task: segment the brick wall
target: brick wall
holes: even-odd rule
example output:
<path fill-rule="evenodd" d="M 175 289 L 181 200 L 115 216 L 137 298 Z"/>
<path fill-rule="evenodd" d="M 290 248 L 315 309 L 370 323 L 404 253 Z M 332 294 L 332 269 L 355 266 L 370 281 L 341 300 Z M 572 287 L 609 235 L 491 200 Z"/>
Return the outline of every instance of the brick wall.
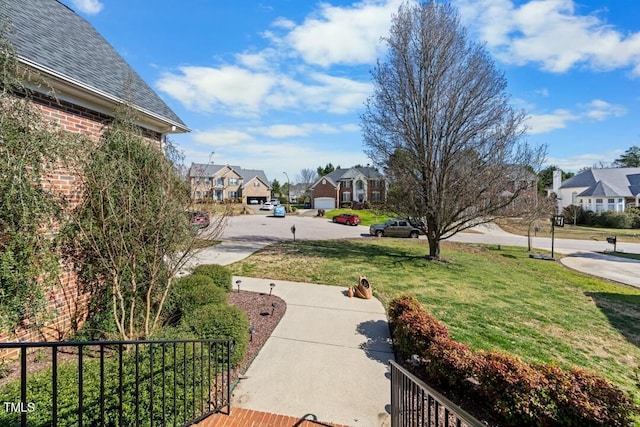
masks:
<path fill-rule="evenodd" d="M 58 283 L 50 289 L 46 289 L 46 295 L 49 302 L 48 316 L 52 319 L 45 323 L 44 329 L 36 330 L 26 327 L 18 328 L 12 335 L 0 334 L 0 342 L 62 340 L 79 327 L 85 319 L 89 295 L 83 290 L 71 263 L 67 261 L 61 267 L 60 275 Z M 105 124 L 109 122 L 111 118 L 103 114 L 62 101 L 58 101 L 44 96 L 33 96 L 34 105 L 40 110 L 44 120 L 56 122 L 63 131 L 81 134 L 94 141 L 98 140 Z M 81 199 L 80 189 L 82 177 L 68 170 L 58 168 L 50 171 L 44 180 L 43 186 L 59 196 L 64 197 L 71 202 L 71 208 L 77 206 Z M 144 130 L 143 136 L 147 139 L 160 143 L 161 139 L 161 133 Z M 13 355 L 5 352 L 4 357 L 10 357 Z"/>
<path fill-rule="evenodd" d="M 328 180 L 324 180 L 324 184 L 322 178 L 321 181 L 313 188 L 311 196 L 312 199 L 312 203 L 314 203 L 314 199 L 320 197 L 327 197 L 336 198 L 336 188 Z M 336 199 L 336 205 L 339 203 Z"/>

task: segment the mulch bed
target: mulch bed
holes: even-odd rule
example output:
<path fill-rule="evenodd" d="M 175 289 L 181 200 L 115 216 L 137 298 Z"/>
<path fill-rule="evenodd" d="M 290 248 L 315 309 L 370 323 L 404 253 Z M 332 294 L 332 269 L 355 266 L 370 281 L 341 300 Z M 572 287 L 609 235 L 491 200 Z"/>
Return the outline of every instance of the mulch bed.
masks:
<path fill-rule="evenodd" d="M 254 331 L 250 340 L 245 357 L 238 367 L 232 370 L 231 375 L 231 383 L 233 384 L 248 368 L 251 363 L 272 333 L 286 312 L 286 303 L 279 297 L 265 293 L 261 293 L 245 291 L 239 291 L 234 290 L 228 294 L 228 301 L 230 305 L 236 306 L 243 310 L 248 316 L 250 328 Z"/>

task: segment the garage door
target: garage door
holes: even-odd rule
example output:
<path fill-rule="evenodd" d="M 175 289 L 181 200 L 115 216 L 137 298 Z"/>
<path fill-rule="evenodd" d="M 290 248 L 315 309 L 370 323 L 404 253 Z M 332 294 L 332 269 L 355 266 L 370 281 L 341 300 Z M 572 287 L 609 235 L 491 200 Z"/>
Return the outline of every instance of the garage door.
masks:
<path fill-rule="evenodd" d="M 335 199 L 334 199 L 330 197 L 320 197 L 314 199 L 314 208 L 317 209 L 334 209 L 335 207 Z"/>

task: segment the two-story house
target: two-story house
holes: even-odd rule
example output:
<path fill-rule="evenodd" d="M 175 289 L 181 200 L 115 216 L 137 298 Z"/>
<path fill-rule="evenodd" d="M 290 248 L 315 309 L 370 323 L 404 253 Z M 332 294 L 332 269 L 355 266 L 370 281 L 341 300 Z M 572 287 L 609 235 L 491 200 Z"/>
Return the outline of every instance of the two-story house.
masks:
<path fill-rule="evenodd" d="M 225 165 L 203 164 L 192 163 L 188 173 L 188 178 L 191 188 L 193 201 L 240 202 L 245 203 L 263 203 L 270 199 L 271 193 L 271 187 L 263 170 L 244 169 L 238 166 Z"/>
<path fill-rule="evenodd" d="M 316 209 L 331 209 L 345 205 L 352 206 L 358 206 L 367 202 L 371 204 L 381 203 L 385 201 L 387 186 L 387 182 L 384 176 L 374 168 L 368 166 L 366 167 L 355 167 L 347 169 L 343 169 L 339 168 L 328 174 L 319 178 L 311 187 L 311 191 L 312 207 Z"/>
<path fill-rule="evenodd" d="M 558 211 L 560 214 L 566 206 L 573 205 L 581 206 L 585 210 L 596 212 L 611 211 L 622 212 L 629 206 L 640 206 L 640 168 L 634 167 L 630 168 L 593 168 L 579 173 L 565 181 L 561 180 L 562 173 L 559 169 L 553 172 L 553 192 L 557 195 Z"/>

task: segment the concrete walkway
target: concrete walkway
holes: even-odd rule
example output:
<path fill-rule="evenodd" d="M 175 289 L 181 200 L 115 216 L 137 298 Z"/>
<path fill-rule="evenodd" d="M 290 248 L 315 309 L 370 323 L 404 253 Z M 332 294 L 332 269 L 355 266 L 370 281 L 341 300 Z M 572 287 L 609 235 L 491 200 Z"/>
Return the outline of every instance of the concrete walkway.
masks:
<path fill-rule="evenodd" d="M 276 282 L 274 293 L 287 302 L 286 313 L 246 373 L 247 378 L 240 381 L 233 393 L 231 406 L 280 414 L 300 418 L 311 415 L 314 419 L 352 426 L 389 426 L 390 385 L 387 363 L 393 356 L 385 310 L 377 299 L 366 300 L 346 297 L 346 288 L 302 283 L 240 277 L 234 277 L 234 281 L 240 279 L 244 290 L 268 293 L 269 283 Z"/>

